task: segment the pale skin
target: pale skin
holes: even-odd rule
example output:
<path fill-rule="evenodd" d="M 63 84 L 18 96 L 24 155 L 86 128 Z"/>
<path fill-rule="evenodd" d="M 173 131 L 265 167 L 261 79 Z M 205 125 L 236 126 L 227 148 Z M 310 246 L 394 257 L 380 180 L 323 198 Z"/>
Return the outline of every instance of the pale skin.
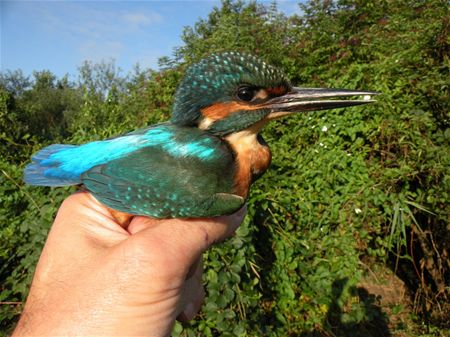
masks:
<path fill-rule="evenodd" d="M 203 269 L 201 261 L 202 253 L 213 244 L 231 237 L 245 216 L 245 208 L 232 215 L 210 219 L 168 220 L 159 220 L 136 216 L 126 225 L 119 225 L 108 209 L 102 205 L 87 192 L 79 192 L 68 198 L 61 207 L 52 227 L 38 264 L 23 314 L 12 336 L 169 336 L 177 318 L 184 321 L 192 319 L 200 308 L 204 295 L 201 277 Z"/>

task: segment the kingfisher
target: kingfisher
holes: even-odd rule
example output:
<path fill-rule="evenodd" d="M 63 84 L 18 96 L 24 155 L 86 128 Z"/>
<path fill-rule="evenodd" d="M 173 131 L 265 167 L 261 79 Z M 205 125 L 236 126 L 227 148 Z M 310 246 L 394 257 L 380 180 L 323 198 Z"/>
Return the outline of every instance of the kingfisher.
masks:
<path fill-rule="evenodd" d="M 251 184 L 267 170 L 271 161 L 271 152 L 260 133 L 263 127 L 272 120 L 299 112 L 347 107 L 374 102 L 371 97 L 377 93 L 369 91 L 293 87 L 283 72 L 251 54 L 235 52 L 224 52 L 209 56 L 188 68 L 176 91 L 170 121 L 157 124 L 113 138 L 79 145 L 53 144 L 39 151 L 32 158 L 32 163 L 25 168 L 24 179 L 29 185 L 52 186 L 82 185 L 98 200 L 118 214 L 139 215 L 157 218 L 176 218 L 211 217 L 233 213 L 242 207 L 248 197 Z"/>

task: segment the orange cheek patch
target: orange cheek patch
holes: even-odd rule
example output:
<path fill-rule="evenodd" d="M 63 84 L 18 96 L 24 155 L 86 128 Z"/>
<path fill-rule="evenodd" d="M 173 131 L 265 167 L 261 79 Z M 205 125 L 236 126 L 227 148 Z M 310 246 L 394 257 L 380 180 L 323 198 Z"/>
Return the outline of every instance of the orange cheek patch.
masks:
<path fill-rule="evenodd" d="M 201 110 L 201 112 L 204 117 L 214 121 L 222 119 L 235 112 L 245 110 L 255 110 L 260 108 L 260 106 L 252 105 L 246 105 L 236 102 L 219 102 L 221 103 L 216 103 L 212 105 Z"/>

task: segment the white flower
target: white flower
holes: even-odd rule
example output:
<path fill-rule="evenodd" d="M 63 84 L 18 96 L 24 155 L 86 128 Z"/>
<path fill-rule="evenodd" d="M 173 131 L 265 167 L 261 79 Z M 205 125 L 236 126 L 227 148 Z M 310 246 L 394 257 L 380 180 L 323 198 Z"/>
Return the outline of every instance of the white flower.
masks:
<path fill-rule="evenodd" d="M 323 132 L 329 131 L 328 130 L 327 126 L 323 126 L 321 130 Z"/>
<path fill-rule="evenodd" d="M 323 147 L 325 145 L 322 143 L 318 144 Z"/>
<path fill-rule="evenodd" d="M 363 211 L 359 208 L 355 208 L 354 210 L 356 214 L 359 214 Z"/>

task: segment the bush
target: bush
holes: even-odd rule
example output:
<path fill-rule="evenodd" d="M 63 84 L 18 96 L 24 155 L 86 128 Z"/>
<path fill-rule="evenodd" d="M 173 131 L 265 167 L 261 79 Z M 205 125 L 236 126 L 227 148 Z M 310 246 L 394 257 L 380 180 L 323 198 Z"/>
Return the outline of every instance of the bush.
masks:
<path fill-rule="evenodd" d="M 310 113 L 272 123 L 262 133 L 274 153 L 271 169 L 253 187 L 248 203 L 249 214 L 234 238 L 210 250 L 205 257 L 206 301 L 199 318 L 185 326 L 175 325 L 174 336 L 242 336 L 249 335 L 304 336 L 389 336 L 394 330 L 439 336 L 449 320 L 448 255 L 449 174 L 450 160 L 448 149 L 450 134 L 448 79 L 448 7 L 446 2 L 437 0 L 425 2 L 388 0 L 374 2 L 341 0 L 337 1 L 312 1 L 302 5 L 303 15 L 286 17 L 272 5 L 227 1 L 183 34 L 184 45 L 175 51 L 173 58 L 163 58 L 161 72 L 139 70 L 123 78 L 113 65 L 86 63 L 81 70 L 81 81 L 77 84 L 55 79 L 50 73 L 42 73 L 30 81 L 18 73 L 0 76 L 1 198 L 0 300 L 9 303 L 1 307 L 2 329 L 8 331 L 16 319 L 27 291 L 33 270 L 58 205 L 73 190 L 27 187 L 21 181 L 21 172 L 30 155 L 39 148 L 55 141 L 79 143 L 107 137 L 168 119 L 175 88 L 186 66 L 212 52 L 231 49 L 250 51 L 283 68 L 295 84 L 380 91 L 378 102 L 369 106 Z M 411 311 L 417 314 L 416 322 L 424 322 L 426 328 L 393 326 L 386 312 L 359 283 L 364 274 L 381 266 L 388 266 L 404 281 L 415 300 Z M 50 128 L 35 129 L 27 117 L 35 111 L 42 112 L 35 117 Z M 49 117 L 41 107 L 49 105 L 57 110 L 53 123 L 47 123 Z"/>

